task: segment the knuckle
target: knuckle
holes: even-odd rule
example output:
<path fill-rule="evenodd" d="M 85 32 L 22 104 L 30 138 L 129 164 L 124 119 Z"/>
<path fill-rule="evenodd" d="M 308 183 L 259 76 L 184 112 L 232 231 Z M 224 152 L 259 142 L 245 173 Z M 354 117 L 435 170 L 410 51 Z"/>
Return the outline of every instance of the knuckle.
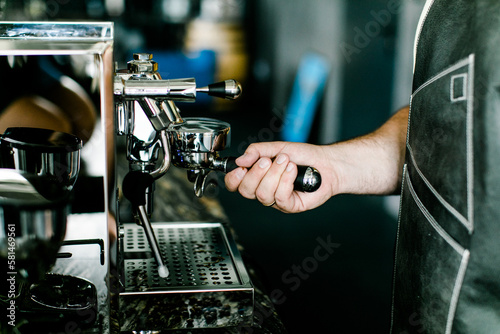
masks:
<path fill-rule="evenodd" d="M 248 199 L 255 199 L 255 193 L 248 188 L 241 184 L 240 185 L 238 188 L 238 190 L 241 196 Z"/>
<path fill-rule="evenodd" d="M 237 190 L 239 183 L 239 182 L 235 180 L 235 178 L 231 175 L 227 174 L 224 178 L 224 180 L 226 187 L 229 191 L 234 192 Z"/>
<path fill-rule="evenodd" d="M 257 189 L 255 195 L 258 200 L 262 202 L 262 201 L 266 201 L 266 200 L 269 196 L 268 197 L 268 192 L 261 189 Z"/>
<path fill-rule="evenodd" d="M 278 203 L 285 203 L 285 199 L 284 197 L 277 194 L 276 193 L 274 200 Z"/>

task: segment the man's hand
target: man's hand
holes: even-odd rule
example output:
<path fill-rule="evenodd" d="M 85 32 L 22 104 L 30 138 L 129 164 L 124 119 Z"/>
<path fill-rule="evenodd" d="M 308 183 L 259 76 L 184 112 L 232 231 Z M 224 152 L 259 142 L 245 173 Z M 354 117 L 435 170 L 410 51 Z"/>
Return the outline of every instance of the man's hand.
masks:
<path fill-rule="evenodd" d="M 236 160 L 236 164 L 240 167 L 225 176 L 226 188 L 230 191 L 239 191 L 242 196 L 249 199 L 256 199 L 266 206 L 272 206 L 281 211 L 289 213 L 305 211 L 321 205 L 332 196 L 332 185 L 337 184 L 334 173 L 329 168 L 327 159 L 320 159 L 323 155 L 322 151 L 327 147 L 299 143 L 272 142 L 253 144 L 249 146 L 243 155 Z M 293 190 L 293 184 L 297 174 L 297 164 L 315 167 L 322 176 L 324 185 L 314 192 L 310 193 L 298 192 Z"/>

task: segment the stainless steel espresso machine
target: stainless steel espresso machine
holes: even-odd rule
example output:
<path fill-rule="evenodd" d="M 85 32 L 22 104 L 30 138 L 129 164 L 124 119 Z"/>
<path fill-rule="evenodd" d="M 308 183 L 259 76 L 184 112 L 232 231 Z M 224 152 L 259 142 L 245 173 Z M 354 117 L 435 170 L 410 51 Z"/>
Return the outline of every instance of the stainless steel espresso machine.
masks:
<path fill-rule="evenodd" d="M 5 81 L 1 85 L 2 113 L 16 105 L 22 106 L 15 117 L 19 125 L 8 129 L 0 122 L 0 233 L 1 277 L 0 304 L 3 310 L 0 322 L 0 333 L 56 333 L 65 332 L 110 333 L 110 290 L 109 286 L 110 260 L 108 226 L 112 220 L 115 205 L 111 205 L 114 184 L 107 167 L 106 145 L 111 143 L 107 125 L 112 113 L 112 65 L 113 25 L 109 23 L 25 22 L 0 22 L 0 64 Z M 36 128 L 37 116 L 26 117 L 28 109 L 37 110 L 36 106 L 52 106 L 43 94 L 51 92 L 51 84 L 56 81 L 66 87 L 73 83 L 68 75 L 59 75 L 55 65 L 78 69 L 90 82 L 95 98 L 95 125 L 91 124 L 92 138 L 84 144 L 77 136 L 52 130 Z M 73 111 L 74 103 L 69 102 L 69 108 Z M 62 80 L 52 80 L 56 74 Z"/>
<path fill-rule="evenodd" d="M 3 286 L 0 294 L 2 305 L 12 305 L 12 321 L 1 320 L 2 330 L 25 333 L 45 333 L 76 330 L 86 333 L 149 332 L 187 328 L 211 328 L 251 324 L 253 309 L 253 288 L 230 232 L 221 222 L 150 221 L 153 210 L 155 184 L 173 165 L 188 170 L 188 178 L 192 180 L 195 194 L 200 197 L 213 182 L 212 170 L 225 170 L 232 163 L 219 157 L 219 152 L 230 144 L 230 126 L 225 122 L 204 118 L 182 118 L 175 101 L 194 101 L 198 92 L 233 99 L 241 94 L 240 84 L 231 80 L 201 88 L 196 87 L 194 79 L 162 80 L 157 70 L 157 65 L 148 54 L 137 54 L 124 71 L 113 69 L 113 25 L 108 23 L 30 22 L 0 22 L 0 60 L 6 69 L 5 75 L 22 79 L 18 91 L 33 86 L 34 76 L 46 73 L 47 60 L 77 68 L 88 81 L 95 97 L 97 120 L 91 138 L 78 150 L 82 165 L 76 184 L 56 221 L 58 230 L 47 234 L 47 241 L 36 234 L 23 234 L 19 226 L 10 230 L 15 224 L 8 216 L 2 215 L 1 241 L 19 246 L 4 254 L 2 267 L 6 266 L 10 257 L 17 266 L 5 272 L 11 274 L 16 282 L 14 290 Z M 0 195 L 0 211 L 4 213 L 19 201 L 9 199 L 15 187 L 24 196 L 39 196 L 40 185 L 53 184 L 38 170 L 27 175 L 20 164 L 7 165 L 8 160 L 18 161 L 17 144 L 26 143 L 37 150 L 39 138 L 29 139 L 40 129 L 8 129 L 1 137 L 4 153 L 1 165 L 8 169 L 0 175 L 3 191 Z M 19 275 L 39 263 L 44 256 L 35 245 L 42 242 L 52 245 L 50 256 L 29 281 Z M 48 205 L 38 210 L 39 215 L 48 217 L 52 208 L 42 196 L 38 205 Z M 120 212 L 130 207 L 134 218 L 128 221 L 122 219 Z M 117 235 L 116 250 L 111 248 L 113 235 Z M 36 222 L 32 219 L 23 219 L 29 228 Z M 33 71 L 29 64 L 37 64 L 37 71 Z M 19 292 L 21 284 L 25 286 L 23 296 Z M 63 152 L 70 146 L 60 145 Z M 32 243 L 33 247 L 19 247 Z M 27 317 L 28 312 L 38 317 Z M 84 300 L 75 300 L 79 294 Z M 125 146 L 119 146 L 124 138 Z"/>
<path fill-rule="evenodd" d="M 119 221 L 118 266 L 121 289 L 118 298 L 120 331 L 224 327 L 251 323 L 253 311 L 253 287 L 235 244 L 228 230 L 220 222 L 150 222 L 154 204 L 154 183 L 169 170 L 171 165 L 188 170 L 188 178 L 193 181 L 195 194 L 200 197 L 214 181 L 212 174 L 216 170 L 226 172 L 231 165 L 227 158 L 222 159 L 218 154 L 230 144 L 230 125 L 215 119 L 182 117 L 175 101 L 195 101 L 197 93 L 204 93 L 229 99 L 236 99 L 241 93 L 241 87 L 235 80 L 229 80 L 197 89 L 194 79 L 162 80 L 157 70 L 158 65 L 152 58 L 152 54 L 135 54 L 134 59 L 129 62 L 127 70 L 115 72 L 114 90 L 117 120 L 117 134 L 126 137 L 126 159 L 129 165 L 122 182 L 123 195 L 132 205 L 136 221 Z M 143 314 L 137 312 L 139 303 L 145 305 Z"/>
<path fill-rule="evenodd" d="M 19 71 L 30 82 L 35 74 L 26 64 L 33 62 L 44 68 L 46 58 L 78 69 L 79 75 L 89 80 L 96 107 L 96 123 L 91 137 L 83 146 L 57 142 L 51 144 L 66 153 L 77 151 L 82 168 L 70 170 L 78 179 L 65 198 L 64 206 L 58 206 L 42 196 L 55 183 L 43 172 L 55 166 L 45 163 L 43 170 L 25 168 L 18 163 L 19 145 L 36 148 L 41 138 L 53 140 L 65 135 L 39 134 L 34 140 L 31 135 L 44 130 L 12 129 L 0 135 L 0 143 L 5 149 L 0 172 L 0 218 L 3 225 L 0 235 L 2 242 L 17 245 L 40 242 L 38 234 L 22 234 L 18 227 L 9 230 L 12 223 L 2 213 L 21 202 L 14 197 L 36 198 L 35 212 L 29 204 L 23 209 L 48 218 L 55 207 L 65 214 L 55 220 L 59 229 L 46 234 L 53 242 L 48 263 L 36 272 L 41 276 L 29 281 L 18 275 L 39 262 L 41 254 L 33 247 L 28 255 L 20 253 L 20 249 L 2 247 L 2 272 L 13 274 L 13 280 L 29 285 L 22 297 L 17 288 L 0 285 L 0 304 L 13 307 L 11 322 L 0 321 L 0 328 L 25 333 L 42 332 L 121 333 L 157 333 L 170 330 L 248 326 L 252 323 L 255 291 L 231 233 L 226 224 L 216 221 L 152 221 L 157 198 L 155 188 L 172 166 L 184 170 L 196 197 L 201 197 L 214 185 L 216 172 L 228 172 L 236 167 L 234 159 L 221 154 L 230 144 L 230 124 L 217 119 L 182 116 L 176 102 L 195 102 L 197 94 L 206 94 L 227 99 L 237 99 L 241 94 L 241 85 L 233 79 L 197 88 L 195 78 L 162 80 L 151 54 L 135 54 L 123 71 L 113 67 L 113 27 L 112 23 L 26 22 L 0 22 L 0 64 L 7 64 L 6 77 Z M 310 167 L 301 167 L 295 185 L 298 190 L 313 191 L 319 187 L 321 180 L 316 170 Z M 23 221 L 29 228 L 36 223 L 29 215 Z M 18 267 L 6 268 L 10 255 Z M 26 317 L 27 310 L 38 317 Z M 56 169 L 67 176 L 67 169 Z M 18 161 L 11 166 L 4 161 Z"/>

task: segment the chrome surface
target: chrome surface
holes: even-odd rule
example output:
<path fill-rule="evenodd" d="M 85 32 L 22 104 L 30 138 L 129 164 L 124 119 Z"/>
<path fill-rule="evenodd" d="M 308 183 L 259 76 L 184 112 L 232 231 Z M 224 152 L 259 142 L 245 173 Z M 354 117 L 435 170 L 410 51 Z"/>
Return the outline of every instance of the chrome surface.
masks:
<path fill-rule="evenodd" d="M 19 205 L 23 204 L 33 206 L 49 205 L 51 201 L 44 197 L 36 188 L 34 184 L 36 181 L 37 176 L 35 175 L 13 169 L 0 168 L 0 204 Z"/>
<path fill-rule="evenodd" d="M 171 125 L 168 130 L 172 152 L 172 163 L 177 167 L 191 169 L 210 168 L 213 160 L 217 157 L 217 153 L 230 146 L 230 125 L 223 121 L 207 118 L 185 118 L 183 123 Z"/>
<path fill-rule="evenodd" d="M 225 81 L 226 85 L 226 99 L 236 99 L 240 97 L 242 93 L 242 88 L 240 83 L 235 80 L 230 79 L 232 80 L 227 80 Z"/>
<path fill-rule="evenodd" d="M 166 267 L 163 261 L 157 240 L 154 233 L 153 229 L 146 210 L 145 206 L 138 206 L 138 214 L 141 225 L 143 227 L 143 231 L 146 236 L 151 252 L 152 252 L 158 268 L 163 268 L 162 270 L 166 271 L 166 273 L 162 275 L 161 270 L 157 270 L 161 278 L 162 276 L 169 277 L 168 267 Z"/>
<path fill-rule="evenodd" d="M 119 96 L 124 99 L 131 100 L 146 97 L 163 100 L 167 100 L 191 102 L 196 99 L 196 86 L 194 78 L 182 79 L 158 80 L 152 80 L 146 77 L 130 76 L 126 76 L 134 79 L 130 80 L 114 81 L 118 83 L 115 86 L 115 95 Z"/>
<path fill-rule="evenodd" d="M 215 83 L 204 87 L 197 88 L 195 91 L 218 97 L 231 100 L 234 100 L 240 97 L 242 93 L 242 87 L 240 83 L 233 79 L 229 79 L 222 82 Z"/>
<path fill-rule="evenodd" d="M 76 181 L 80 167 L 80 151 L 82 147 L 82 141 L 74 136 L 64 133 L 43 129 L 21 128 L 9 128 L 4 134 L 0 136 L 0 168 L 9 168 L 27 172 L 37 176 L 49 178 L 52 182 L 57 183 L 67 192 L 71 191 Z"/>
<path fill-rule="evenodd" d="M 114 30 L 113 22 L 37 22 L 5 21 L 0 23 L 0 55 L 18 56 L 23 55 L 88 55 L 101 54 L 113 44 Z"/>
<path fill-rule="evenodd" d="M 192 117 L 193 118 L 185 118 L 183 123 L 171 125 L 168 131 L 171 136 L 171 143 L 173 149 L 185 152 L 202 153 L 207 153 L 221 151 L 230 145 L 230 125 L 227 123 L 216 119 Z"/>
<path fill-rule="evenodd" d="M 160 138 L 159 140 L 161 145 L 163 149 L 163 157 L 161 165 L 155 170 L 149 173 L 152 175 L 154 179 L 157 179 L 163 175 L 167 172 L 170 166 L 171 162 L 171 154 L 169 145 L 168 140 L 168 135 L 165 130 L 162 130 L 159 134 Z"/>
<path fill-rule="evenodd" d="M 208 118 L 189 118 L 183 119 L 174 101 L 195 101 L 197 91 L 234 100 L 241 95 L 241 85 L 234 80 L 228 80 L 197 89 L 194 78 L 166 80 L 162 80 L 158 71 L 158 65 L 153 59 L 153 55 L 146 53 L 134 54 L 134 59 L 128 62 L 128 67 L 126 71 L 120 70 L 115 73 L 114 84 L 115 107 L 118 125 L 117 135 L 127 135 L 127 159 L 129 160 L 130 170 L 151 173 L 156 180 L 167 172 L 171 162 L 178 167 L 189 169 L 210 168 L 213 161 L 217 159 L 219 151 L 224 150 L 230 143 L 229 131 L 230 127 L 228 123 Z M 168 145 L 163 133 L 167 129 Z M 201 188 L 196 187 L 195 192 L 202 193 Z M 151 198 L 153 192 L 147 192 Z M 149 197 L 148 202 L 153 202 Z"/>
<path fill-rule="evenodd" d="M 320 185 L 321 181 L 321 177 L 318 170 L 315 168 L 311 167 L 307 167 L 306 171 L 305 171 L 303 180 L 302 181 L 302 186 L 304 190 L 304 191 L 309 192 L 313 191 L 318 188 L 318 182 Z"/>
<path fill-rule="evenodd" d="M 171 275 L 167 278 L 161 278 L 157 273 L 157 265 L 154 259 L 147 254 L 152 251 L 148 244 L 144 242 L 146 236 L 143 230 L 135 224 L 125 224 L 125 232 L 123 253 L 124 255 L 125 293 L 167 293 L 171 290 L 207 290 L 234 289 L 246 286 L 250 281 L 240 256 L 234 244 L 228 237 L 221 223 L 174 223 L 153 223 L 153 229 L 158 238 L 159 247 L 166 264 L 171 268 Z"/>
<path fill-rule="evenodd" d="M 158 238 L 159 246 L 166 263 L 170 269 L 170 276 L 164 279 L 158 275 L 157 265 L 145 240 L 144 231 L 135 224 L 124 224 L 124 237 L 122 243 L 124 290 L 120 295 L 122 305 L 139 304 L 152 306 L 148 313 L 157 315 L 150 319 L 144 319 L 136 314 L 122 315 L 121 330 L 125 331 L 145 329 L 154 330 L 225 327 L 251 323 L 254 306 L 253 301 L 254 289 L 235 243 L 222 224 L 215 222 L 202 223 L 190 222 L 171 222 L 167 223 L 153 223 L 154 231 Z M 172 312 L 164 313 L 165 306 Z M 213 309 L 215 313 L 207 312 Z"/>
<path fill-rule="evenodd" d="M 218 153 L 230 145 L 230 124 L 218 120 L 205 118 L 182 118 L 175 101 L 195 101 L 197 91 L 194 78 L 162 80 L 151 54 L 135 54 L 126 71 L 116 71 L 114 81 L 114 93 L 118 124 L 117 135 L 126 135 L 127 158 L 130 170 L 125 177 L 122 189 L 132 205 L 134 223 L 119 223 L 118 267 L 120 272 L 120 282 L 125 290 L 118 295 L 120 330 L 138 333 L 153 333 L 159 330 L 181 328 L 207 328 L 231 326 L 252 322 L 253 306 L 253 289 L 234 242 L 226 234 L 223 226 L 218 223 L 156 223 L 150 221 L 154 196 L 154 185 L 147 184 L 129 197 L 127 188 L 130 180 L 141 180 L 145 173 L 157 180 L 167 172 L 171 164 L 189 170 L 193 183 L 195 196 L 200 197 L 211 189 L 217 178 L 210 168 L 214 162 L 219 166 Z M 237 98 L 241 93 L 241 87 L 233 79 L 222 83 L 213 84 L 206 94 L 227 98 Z M 200 314 L 192 300 L 203 301 L 211 310 L 208 315 Z M 147 314 L 130 314 L 127 310 L 138 304 L 147 309 Z M 170 311 L 173 305 L 177 305 L 175 309 L 187 308 L 181 317 Z M 192 312 L 192 319 L 183 319 L 186 312 Z M 168 267 L 169 275 L 161 274 Z"/>
<path fill-rule="evenodd" d="M 15 245 L 16 267 L 22 280 L 33 282 L 40 279 L 56 261 L 57 252 L 61 245 L 65 234 L 68 211 L 66 203 L 76 181 L 80 167 L 80 151 L 82 147 L 81 140 L 72 135 L 44 129 L 20 128 L 9 128 L 0 138 L 0 198 L 0 223 L 3 233 L 0 232 L 0 257 L 5 258 L 8 253 L 9 238 L 13 239 Z M 6 231 L 13 231 L 12 235 L 7 235 Z"/>
<path fill-rule="evenodd" d="M 108 107 L 112 98 L 113 46 L 113 22 L 46 22 L 0 22 L 0 54 L 8 64 L 24 64 L 21 59 L 33 59 L 54 58 L 67 69 L 66 74 L 72 73 L 69 66 L 78 73 L 71 77 L 77 81 L 89 79 L 89 88 L 94 92 L 97 121 L 92 137 L 82 150 L 81 157 L 90 176 L 102 178 L 102 186 L 95 189 L 95 198 L 102 200 L 103 211 L 74 214 L 67 212 L 65 202 L 57 200 L 40 203 L 39 196 L 26 195 L 26 189 L 12 190 L 13 183 L 6 185 L 5 173 L 1 178 L 4 182 L 0 187 L 8 192 L 0 200 L 1 220 L 16 226 L 16 284 L 28 277 L 28 281 L 36 280 L 37 273 L 51 272 L 66 275 L 72 275 L 87 279 L 96 285 L 98 296 L 97 304 L 92 306 L 80 317 L 70 319 L 77 329 L 86 324 L 85 332 L 100 333 L 110 333 L 109 274 L 109 252 L 88 251 L 89 247 L 59 245 L 63 235 L 75 240 L 81 237 L 103 239 L 103 248 L 108 249 L 108 223 L 113 222 L 115 205 L 109 203 L 113 193 L 113 183 L 109 179 L 106 159 L 108 131 L 113 130 L 112 118 L 113 112 Z M 69 185 L 77 171 L 69 167 L 75 161 L 76 154 L 67 160 L 59 159 L 63 153 L 47 152 L 38 156 L 46 165 L 42 168 L 35 168 L 37 175 L 21 173 L 42 197 L 64 197 L 71 187 L 59 189 L 60 180 L 69 180 Z M 60 332 L 46 322 L 61 322 L 66 326 L 69 322 L 46 312 L 50 305 L 45 305 L 45 311 L 42 303 L 37 305 L 34 319 L 27 320 L 26 309 L 16 311 L 16 327 L 14 331 L 32 333 L 41 331 L 38 320 L 42 319 L 43 331 Z M 37 156 L 17 146 L 12 146 L 17 152 L 3 161 L 18 160 L 16 167 L 24 168 L 20 161 L 27 160 L 25 166 L 33 166 L 31 157 Z M 26 80 L 38 81 L 38 71 L 32 72 L 19 66 Z M 0 227 L 0 238 L 13 230 Z M 58 252 L 71 253 L 71 257 L 57 258 Z M 16 306 L 26 308 L 21 298 L 16 300 Z M 90 316 L 96 321 L 95 327 L 86 322 Z M 14 191 L 19 191 L 16 201 L 12 199 Z M 6 328 L 6 322 L 2 322 L 0 332 Z M 7 78 L 13 72 L 9 71 L 2 74 Z M 25 328 L 33 321 L 30 330 Z M 55 288 L 51 293 L 59 293 Z M 1 245 L 6 244 L 2 238 Z M 105 265 L 98 264 L 104 260 Z"/>
<path fill-rule="evenodd" d="M 67 208 L 64 201 L 52 201 L 46 197 L 59 197 L 63 191 L 60 187 L 54 186 L 49 178 L 11 169 L 0 169 L 0 256 L 3 264 L 9 253 L 15 250 L 15 270 L 18 274 L 19 283 L 26 282 L 35 282 L 43 276 L 56 261 L 57 252 L 61 245 L 66 231 Z M 47 194 L 47 191 L 53 191 L 57 194 Z"/>
<path fill-rule="evenodd" d="M 197 171 L 198 172 L 195 179 L 193 186 L 194 194 L 200 198 L 204 196 L 206 192 L 214 191 L 218 184 L 218 179 L 215 173 L 208 169 L 202 169 Z"/>
<path fill-rule="evenodd" d="M 86 40 L 92 40 L 113 39 L 113 33 L 112 24 L 105 22 L 97 22 L 93 23 L 89 22 L 26 22 L 8 21 L 1 24 L 0 29 L 0 39 L 20 39 L 25 40 L 30 39 L 41 40 L 62 40 L 66 41 L 74 39 L 79 41 Z"/>

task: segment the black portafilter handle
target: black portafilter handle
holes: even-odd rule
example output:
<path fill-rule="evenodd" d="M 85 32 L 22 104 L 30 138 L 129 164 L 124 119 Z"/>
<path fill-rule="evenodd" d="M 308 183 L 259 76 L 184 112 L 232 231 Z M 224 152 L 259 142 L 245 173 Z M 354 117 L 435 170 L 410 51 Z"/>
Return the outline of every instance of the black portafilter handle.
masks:
<path fill-rule="evenodd" d="M 321 185 L 322 180 L 319 172 L 316 168 L 308 166 L 304 166 L 298 165 L 298 174 L 294 182 L 294 190 L 302 192 L 313 192 L 317 190 Z M 226 173 L 230 172 L 235 169 L 239 167 L 235 162 L 236 157 L 229 157 L 225 158 L 222 158 L 224 162 L 222 163 L 224 167 L 223 170 Z"/>

